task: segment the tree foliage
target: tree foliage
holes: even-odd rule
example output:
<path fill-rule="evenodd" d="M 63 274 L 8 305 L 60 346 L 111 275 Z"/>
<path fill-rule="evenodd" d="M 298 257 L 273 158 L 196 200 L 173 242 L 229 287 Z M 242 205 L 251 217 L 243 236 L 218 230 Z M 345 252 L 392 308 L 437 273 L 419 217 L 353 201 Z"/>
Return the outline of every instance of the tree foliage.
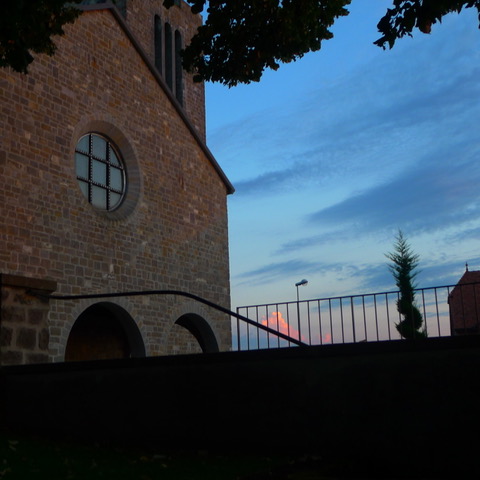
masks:
<path fill-rule="evenodd" d="M 277 69 L 279 64 L 294 61 L 308 52 L 320 50 L 323 41 L 332 38 L 331 28 L 336 19 L 349 14 L 347 7 L 352 0 L 209 0 L 186 0 L 194 13 L 206 12 L 205 21 L 183 53 L 183 66 L 194 75 L 194 79 L 219 82 L 228 86 L 260 80 L 265 68 Z M 80 3 L 101 3 L 101 0 L 73 0 L 66 3 L 65 0 L 2 0 L 3 13 L 0 19 L 0 67 L 10 66 L 16 71 L 25 73 L 33 59 L 32 53 L 45 53 L 51 56 L 55 50 L 54 35 L 63 35 L 63 26 L 77 17 L 79 12 L 74 5 Z M 382 48 L 393 47 L 397 39 L 407 35 L 411 36 L 416 29 L 429 34 L 432 25 L 451 12 L 459 12 L 464 8 L 476 8 L 480 15 L 480 0 L 392 0 L 392 5 L 378 24 L 380 38 L 374 43 Z M 175 0 L 162 0 L 166 7 L 172 6 Z"/>
<path fill-rule="evenodd" d="M 347 15 L 349 11 L 345 8 L 352 0 L 210 0 L 207 9 L 208 16 L 205 21 L 184 51 L 183 62 L 187 70 L 195 73 L 198 80 L 207 80 L 222 83 L 229 86 L 260 80 L 265 68 L 278 69 L 280 62 L 285 63 L 298 59 L 308 52 L 320 50 L 322 41 L 333 37 L 330 28 L 338 17 Z M 205 7 L 205 0 L 189 0 L 193 12 L 201 12 Z M 168 7 L 174 0 L 164 0 Z"/>
<path fill-rule="evenodd" d="M 374 43 L 380 47 L 385 48 L 386 43 L 391 49 L 394 45 L 396 40 L 406 35 L 411 36 L 414 29 L 417 28 L 422 32 L 426 34 L 430 33 L 432 25 L 441 21 L 444 16 L 452 12 L 460 13 L 463 8 L 477 8 L 480 23 L 480 0 L 393 0 L 393 8 L 388 9 L 385 15 L 378 24 L 377 27 L 382 36 Z"/>
<path fill-rule="evenodd" d="M 330 28 L 338 17 L 348 15 L 347 7 L 352 0 L 211 0 L 207 9 L 208 15 L 204 24 L 184 51 L 183 59 L 184 67 L 195 74 L 196 79 L 223 83 L 228 86 L 260 80 L 265 68 L 277 69 L 279 64 L 296 60 L 308 52 L 320 50 L 322 42 L 333 37 Z M 433 23 L 440 21 L 448 13 L 461 11 L 463 7 L 475 7 L 480 12 L 480 0 L 392 0 L 393 4 L 379 22 L 378 27 L 381 37 L 374 43 L 383 48 L 388 44 L 391 49 L 396 40 L 406 35 L 412 35 L 412 31 L 416 28 L 425 33 L 429 33 Z M 206 0 L 186 0 L 191 6 L 193 12 L 203 12 Z M 171 6 L 174 0 L 164 0 L 165 6 Z"/>
<path fill-rule="evenodd" d="M 415 287 L 414 281 L 418 272 L 416 271 L 419 261 L 419 256 L 413 252 L 401 230 L 397 234 L 393 252 L 386 254 L 387 258 L 393 263 L 389 264 L 389 269 L 393 275 L 397 286 L 399 290 L 399 298 L 397 302 L 397 309 L 403 319 L 395 326 L 403 338 L 422 338 L 426 337 L 425 331 L 420 330 L 424 321 L 421 313 L 415 304 Z"/>
<path fill-rule="evenodd" d="M 73 0 L 67 4 L 64 0 L 2 0 L 3 13 L 0 17 L 0 67 L 11 66 L 15 71 L 26 73 L 29 65 L 33 60 L 33 53 L 43 53 L 51 55 L 55 52 L 55 44 L 51 37 L 64 34 L 63 25 L 73 22 L 80 12 L 75 6 L 81 0 Z"/>

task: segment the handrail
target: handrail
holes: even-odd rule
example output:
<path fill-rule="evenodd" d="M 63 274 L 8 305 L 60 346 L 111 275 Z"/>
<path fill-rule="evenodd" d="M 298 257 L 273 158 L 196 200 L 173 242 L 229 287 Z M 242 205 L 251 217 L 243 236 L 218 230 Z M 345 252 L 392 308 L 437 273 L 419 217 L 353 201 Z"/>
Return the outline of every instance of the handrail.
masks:
<path fill-rule="evenodd" d="M 235 318 L 262 330 L 298 346 L 308 346 L 308 344 L 263 325 L 244 316 L 196 295 L 186 292 L 178 290 L 157 290 L 135 291 L 126 292 L 106 293 L 75 295 L 53 295 L 55 294 L 46 295 L 36 290 L 30 289 L 28 293 L 35 296 L 50 300 L 76 300 L 89 299 L 114 298 L 132 296 L 159 295 L 172 295 L 181 296 L 192 299 Z"/>
<path fill-rule="evenodd" d="M 393 295 L 400 292 L 397 290 L 391 290 L 393 291 L 374 292 L 359 294 L 349 295 L 330 297 L 326 297 L 307 299 L 301 300 L 297 303 L 302 303 L 316 301 L 340 300 L 354 298 L 359 298 L 372 296 L 389 295 Z M 478 285 L 478 282 L 472 282 L 470 283 L 466 283 L 436 286 L 417 288 L 414 289 L 414 292 L 418 292 L 432 290 L 449 288 L 452 289 L 457 286 L 461 287 L 471 285 Z M 239 309 L 262 307 L 273 305 L 286 305 L 297 304 L 296 299 L 291 301 L 283 302 L 274 302 L 262 304 L 248 305 L 238 306 Z"/>

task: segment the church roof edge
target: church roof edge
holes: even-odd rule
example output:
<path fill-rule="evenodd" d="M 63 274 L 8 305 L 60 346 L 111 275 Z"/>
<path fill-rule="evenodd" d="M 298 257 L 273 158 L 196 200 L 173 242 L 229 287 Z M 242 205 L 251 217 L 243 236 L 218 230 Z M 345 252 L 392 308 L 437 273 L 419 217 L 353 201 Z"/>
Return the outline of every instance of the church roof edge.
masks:
<path fill-rule="evenodd" d="M 167 96 L 175 109 L 198 144 L 223 182 L 226 188 L 228 194 L 233 194 L 235 189 L 223 170 L 187 116 L 184 110 L 170 90 L 150 59 L 142 47 L 136 39 L 133 33 L 119 10 L 114 3 L 108 0 L 103 3 L 87 5 L 81 5 L 77 6 L 83 11 L 109 10 L 112 14 L 148 68 L 151 72 L 155 79 Z"/>

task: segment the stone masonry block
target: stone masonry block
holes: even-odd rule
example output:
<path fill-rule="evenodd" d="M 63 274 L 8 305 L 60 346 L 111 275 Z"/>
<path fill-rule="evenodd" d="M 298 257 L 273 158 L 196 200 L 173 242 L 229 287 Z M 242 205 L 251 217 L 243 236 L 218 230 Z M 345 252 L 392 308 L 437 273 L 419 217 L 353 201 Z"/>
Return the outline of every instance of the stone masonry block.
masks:
<path fill-rule="evenodd" d="M 45 311 L 43 310 L 36 309 L 32 309 L 28 311 L 28 322 L 32 325 L 40 325 L 45 319 Z"/>
<path fill-rule="evenodd" d="M 27 354 L 26 359 L 26 363 L 28 364 L 32 364 L 49 363 L 49 357 L 47 353 L 30 353 L 32 354 Z"/>
<path fill-rule="evenodd" d="M 25 322 L 25 317 L 26 313 L 24 309 L 20 307 L 11 306 L 7 306 L 2 309 L 2 321 L 15 324 L 20 324 Z"/>
<path fill-rule="evenodd" d="M 22 364 L 23 362 L 23 356 L 22 352 L 13 350 L 5 350 L 7 351 L 2 350 L 1 355 L 1 361 L 2 365 L 15 365 Z"/>
<path fill-rule="evenodd" d="M 0 345 L 1 347 L 10 346 L 12 342 L 13 333 L 13 329 L 3 326 L 2 326 L 0 330 Z"/>
<path fill-rule="evenodd" d="M 36 330 L 28 328 L 21 328 L 18 332 L 16 342 L 16 346 L 27 349 L 34 349 L 36 346 Z"/>
<path fill-rule="evenodd" d="M 38 338 L 38 346 L 40 350 L 46 350 L 48 349 L 49 337 L 49 332 L 47 328 L 43 328 L 39 333 Z"/>

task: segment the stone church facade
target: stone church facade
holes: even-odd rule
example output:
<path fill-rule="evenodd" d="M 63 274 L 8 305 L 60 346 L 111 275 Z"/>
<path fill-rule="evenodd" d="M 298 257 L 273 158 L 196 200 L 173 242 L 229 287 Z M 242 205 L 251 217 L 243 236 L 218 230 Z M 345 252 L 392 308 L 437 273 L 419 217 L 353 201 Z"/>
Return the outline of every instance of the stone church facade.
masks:
<path fill-rule="evenodd" d="M 231 349 L 230 320 L 227 315 L 191 298 L 175 295 L 150 295 L 85 298 L 89 294 L 166 290 L 187 292 L 229 309 L 230 301 L 226 198 L 234 189 L 205 144 L 205 110 L 204 87 L 179 68 L 179 51 L 201 22 L 181 1 L 167 11 L 160 0 L 128 0 L 117 3 L 86 1 L 76 22 L 65 27 L 66 35 L 55 39 L 57 50 L 53 57 L 37 55 L 26 76 L 7 69 L 0 69 L 0 183 L 1 365 L 173 354 Z M 67 300 L 59 296 L 84 296 Z"/>

